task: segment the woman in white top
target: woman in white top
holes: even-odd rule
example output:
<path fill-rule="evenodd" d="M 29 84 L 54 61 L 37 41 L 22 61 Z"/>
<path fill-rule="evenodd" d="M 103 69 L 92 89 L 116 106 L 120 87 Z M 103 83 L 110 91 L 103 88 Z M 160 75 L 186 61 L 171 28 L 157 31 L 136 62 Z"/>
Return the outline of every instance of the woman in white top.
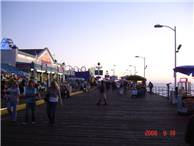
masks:
<path fill-rule="evenodd" d="M 55 124 L 55 117 L 56 109 L 58 101 L 60 101 L 60 104 L 62 104 L 61 94 L 60 92 L 60 88 L 56 81 L 52 81 L 51 83 L 51 87 L 48 88 L 47 95 L 46 94 L 47 98 L 47 114 L 49 121 L 49 122 L 51 125 Z"/>

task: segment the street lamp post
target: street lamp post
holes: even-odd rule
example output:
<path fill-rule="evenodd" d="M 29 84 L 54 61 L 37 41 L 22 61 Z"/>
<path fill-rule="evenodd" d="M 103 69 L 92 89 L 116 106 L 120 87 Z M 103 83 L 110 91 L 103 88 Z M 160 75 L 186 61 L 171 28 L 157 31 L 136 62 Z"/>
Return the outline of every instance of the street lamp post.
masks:
<path fill-rule="evenodd" d="M 65 78 L 65 64 L 66 66 L 65 62 L 62 63 L 63 73 L 63 83 L 66 79 Z"/>
<path fill-rule="evenodd" d="M 110 70 L 113 71 L 113 76 L 115 76 L 115 70 L 116 66 L 117 65 L 113 64 L 113 68 Z"/>
<path fill-rule="evenodd" d="M 173 27 L 175 28 L 170 27 L 170 26 L 157 24 L 153 26 L 156 28 L 166 27 L 174 31 L 174 51 L 175 49 L 174 54 L 175 57 L 174 58 L 174 68 L 176 68 L 177 60 L 177 56 L 176 55 L 179 51 L 179 49 L 180 49 L 182 45 L 179 45 L 177 49 L 176 44 L 176 26 Z M 174 90 L 176 87 L 177 79 L 175 70 L 174 72 Z"/>
<path fill-rule="evenodd" d="M 98 77 L 100 77 L 100 70 L 102 67 L 101 65 L 100 67 L 100 62 L 98 62 L 96 67 L 98 70 Z"/>
<path fill-rule="evenodd" d="M 134 74 L 135 76 L 137 72 L 136 71 L 136 66 L 132 65 L 129 65 L 129 67 L 134 67 Z"/>
<path fill-rule="evenodd" d="M 147 58 L 140 56 L 134 56 L 137 58 L 142 58 L 144 62 L 144 79 L 145 77 L 145 71 L 147 67 L 146 62 L 145 64 L 145 59 Z"/>

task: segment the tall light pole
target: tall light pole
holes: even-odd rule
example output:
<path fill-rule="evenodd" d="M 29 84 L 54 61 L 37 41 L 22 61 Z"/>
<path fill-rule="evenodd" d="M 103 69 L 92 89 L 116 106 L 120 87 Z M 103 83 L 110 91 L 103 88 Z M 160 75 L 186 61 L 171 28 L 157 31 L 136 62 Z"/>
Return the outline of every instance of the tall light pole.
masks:
<path fill-rule="evenodd" d="M 63 71 L 63 83 L 66 79 L 65 78 L 65 64 L 66 66 L 65 62 L 62 63 Z"/>
<path fill-rule="evenodd" d="M 134 57 L 143 59 L 144 63 L 144 79 L 145 77 L 145 71 L 147 67 L 146 63 L 145 62 L 146 58 L 141 56 L 136 56 Z"/>
<path fill-rule="evenodd" d="M 170 27 L 170 26 L 157 24 L 153 26 L 156 28 L 166 27 L 174 31 L 174 68 L 176 68 L 177 60 L 177 56 L 175 55 L 179 52 L 179 48 L 180 49 L 182 45 L 179 45 L 177 49 L 176 44 L 176 26 L 173 27 L 175 28 Z M 176 87 L 177 79 L 175 70 L 174 72 L 174 90 Z"/>
<path fill-rule="evenodd" d="M 113 64 L 113 68 L 110 70 L 113 71 L 113 76 L 115 76 L 115 70 L 116 66 L 117 65 Z"/>
<path fill-rule="evenodd" d="M 136 66 L 132 65 L 129 65 L 129 67 L 134 67 L 134 74 L 135 76 L 137 72 L 136 71 Z"/>

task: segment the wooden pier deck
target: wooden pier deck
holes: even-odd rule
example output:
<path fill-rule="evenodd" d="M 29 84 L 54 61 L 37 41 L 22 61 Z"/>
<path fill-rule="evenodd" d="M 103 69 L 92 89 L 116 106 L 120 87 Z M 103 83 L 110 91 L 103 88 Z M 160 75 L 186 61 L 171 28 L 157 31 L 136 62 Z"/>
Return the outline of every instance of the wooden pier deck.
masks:
<path fill-rule="evenodd" d="M 175 106 L 169 103 L 166 98 L 155 95 L 148 95 L 144 98 L 131 98 L 126 95 L 120 96 L 116 93 L 110 93 L 108 99 L 110 104 L 106 106 L 104 105 L 96 106 L 97 97 L 101 95 L 96 91 L 80 94 L 64 100 L 64 104 L 62 107 L 58 106 L 56 117 L 56 125 L 53 127 L 48 126 L 46 114 L 45 105 L 38 106 L 36 111 L 37 115 L 36 120 L 36 124 L 32 125 L 33 124 L 23 125 L 21 124 L 24 118 L 24 111 L 18 112 L 18 121 L 16 124 L 10 123 L 7 116 L 1 117 L 1 142 L 2 146 L 24 145 L 27 146 L 188 146 L 184 141 L 185 129 L 189 116 L 184 116 L 184 117 L 177 115 Z M 151 136 L 147 135 L 148 130 L 157 131 L 159 135 Z M 170 130 L 174 130 L 176 135 L 170 135 Z M 167 135 L 163 134 L 166 130 Z"/>

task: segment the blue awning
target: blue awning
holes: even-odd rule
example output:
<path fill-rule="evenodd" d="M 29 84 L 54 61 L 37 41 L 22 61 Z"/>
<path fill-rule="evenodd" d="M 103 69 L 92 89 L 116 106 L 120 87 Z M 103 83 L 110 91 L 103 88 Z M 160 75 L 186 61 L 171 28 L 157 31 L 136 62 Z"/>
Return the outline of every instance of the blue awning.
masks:
<path fill-rule="evenodd" d="M 179 66 L 174 69 L 175 72 L 184 73 L 182 74 L 190 75 L 194 76 L 194 66 L 190 65 L 186 66 Z"/>
<path fill-rule="evenodd" d="M 6 64 L 1 64 L 1 70 L 8 73 L 12 73 L 17 75 L 20 76 L 28 76 L 29 74 L 16 68 L 16 67 Z"/>
<path fill-rule="evenodd" d="M 84 71 L 86 72 L 75 72 L 75 77 L 80 78 L 84 78 L 82 79 L 89 80 L 90 79 L 90 75 L 89 71 Z"/>

